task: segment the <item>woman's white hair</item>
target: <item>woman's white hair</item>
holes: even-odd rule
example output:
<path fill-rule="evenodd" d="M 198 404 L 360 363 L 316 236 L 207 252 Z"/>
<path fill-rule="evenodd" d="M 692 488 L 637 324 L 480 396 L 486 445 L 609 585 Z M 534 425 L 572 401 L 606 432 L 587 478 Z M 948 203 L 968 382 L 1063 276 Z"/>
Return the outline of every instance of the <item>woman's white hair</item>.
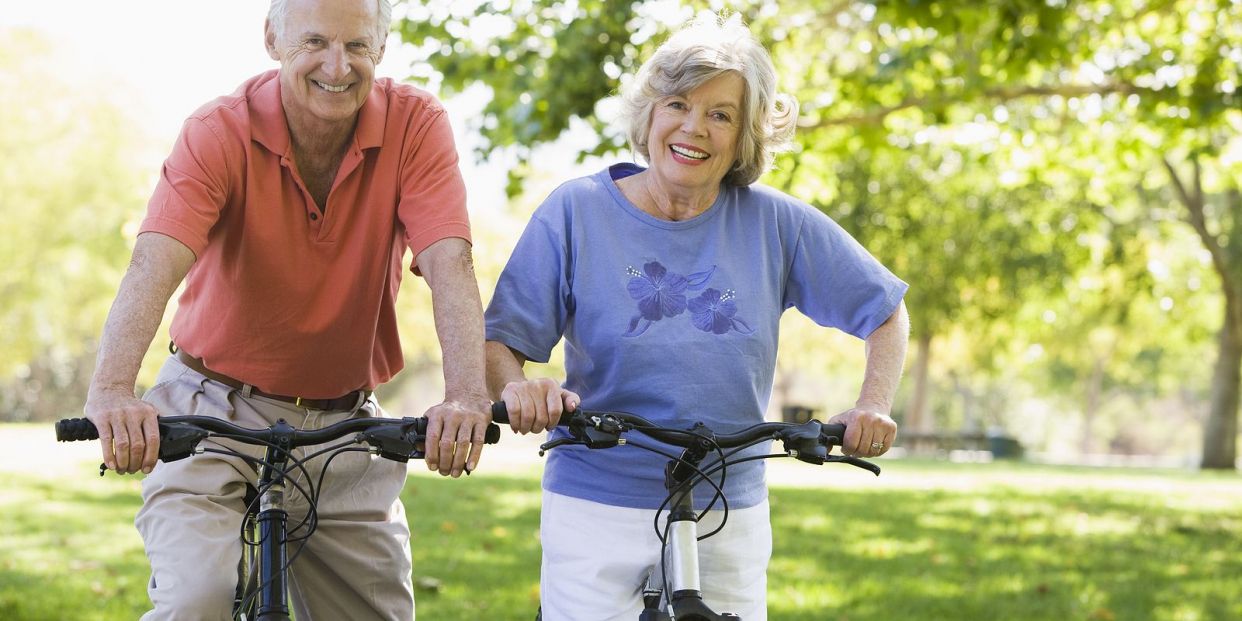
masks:
<path fill-rule="evenodd" d="M 377 0 L 377 29 L 378 43 L 382 45 L 386 41 L 391 24 L 392 7 L 390 0 Z M 268 16 L 268 20 L 277 36 L 283 36 L 284 19 L 287 14 L 287 8 L 288 0 L 271 0 Z"/>
<path fill-rule="evenodd" d="M 623 106 L 622 117 L 628 124 L 628 138 L 631 148 L 645 160 L 651 161 L 647 142 L 653 108 L 662 98 L 684 95 L 710 80 L 727 72 L 735 72 L 743 79 L 744 87 L 736 160 L 722 181 L 728 185 L 745 186 L 754 182 L 771 167 L 775 153 L 791 147 L 799 105 L 793 97 L 776 91 L 775 69 L 767 50 L 757 41 L 738 15 L 727 16 L 704 12 L 664 42 L 640 68 L 635 78 L 622 95 Z"/>

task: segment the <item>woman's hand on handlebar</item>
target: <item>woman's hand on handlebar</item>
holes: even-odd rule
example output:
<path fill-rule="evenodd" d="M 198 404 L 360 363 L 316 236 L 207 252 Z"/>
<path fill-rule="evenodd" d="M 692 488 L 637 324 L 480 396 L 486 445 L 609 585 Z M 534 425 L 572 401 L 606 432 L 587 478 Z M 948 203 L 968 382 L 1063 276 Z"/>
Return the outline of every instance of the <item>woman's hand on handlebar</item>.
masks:
<path fill-rule="evenodd" d="M 505 403 L 509 416 L 509 424 L 514 432 L 523 434 L 532 433 L 540 433 L 555 426 L 564 411 L 576 410 L 581 401 L 580 396 L 573 392 L 562 388 L 558 382 L 548 377 L 508 383 L 501 392 L 501 398 Z"/>
<path fill-rule="evenodd" d="M 132 392 L 91 392 L 84 409 L 85 415 L 97 428 L 102 450 L 103 461 L 107 468 L 119 474 L 150 473 L 157 461 L 160 441 L 157 412 L 153 406 L 134 397 Z"/>
<path fill-rule="evenodd" d="M 829 418 L 829 423 L 841 423 L 846 425 L 846 431 L 841 446 L 842 453 L 858 457 L 874 457 L 884 454 L 892 445 L 896 435 L 897 425 L 890 416 L 879 409 L 863 405 L 858 406 Z"/>

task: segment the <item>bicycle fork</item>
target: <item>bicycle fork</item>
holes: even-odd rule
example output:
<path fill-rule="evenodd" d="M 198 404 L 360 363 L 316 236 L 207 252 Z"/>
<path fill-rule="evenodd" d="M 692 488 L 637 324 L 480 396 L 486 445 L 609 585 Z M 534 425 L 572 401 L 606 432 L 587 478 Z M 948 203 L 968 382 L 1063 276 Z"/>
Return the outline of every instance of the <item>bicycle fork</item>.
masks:
<path fill-rule="evenodd" d="M 265 492 L 261 496 L 259 513 L 257 517 L 260 544 L 259 581 L 260 589 L 257 621 L 288 621 L 290 613 L 286 597 L 287 589 L 285 570 L 287 553 L 284 543 L 286 539 L 288 515 L 285 506 L 285 486 L 280 474 L 274 476 L 275 480 L 267 481 L 271 469 L 267 468 L 264 477 Z"/>
<path fill-rule="evenodd" d="M 692 488 L 677 479 L 681 478 L 683 472 L 671 467 L 666 473 L 668 487 L 676 490 L 668 518 L 668 536 L 666 563 L 668 573 L 657 578 L 658 566 L 648 579 L 643 591 L 644 609 L 639 621 L 739 621 L 740 617 L 731 613 L 715 613 L 703 602 L 699 564 L 697 523 L 698 517 L 694 510 Z M 661 610 L 661 600 L 667 598 L 668 605 L 665 610 Z M 665 594 L 664 590 L 666 586 L 671 593 Z"/>
<path fill-rule="evenodd" d="M 290 456 L 289 442 L 280 442 L 285 438 L 278 435 L 277 440 L 267 448 L 260 479 L 260 510 L 256 519 L 259 534 L 258 595 L 257 621 L 289 621 L 290 615 L 287 599 L 287 555 L 286 544 L 288 517 L 286 506 L 286 489 L 285 472 Z M 293 430 L 282 419 L 276 424 L 279 431 Z"/>

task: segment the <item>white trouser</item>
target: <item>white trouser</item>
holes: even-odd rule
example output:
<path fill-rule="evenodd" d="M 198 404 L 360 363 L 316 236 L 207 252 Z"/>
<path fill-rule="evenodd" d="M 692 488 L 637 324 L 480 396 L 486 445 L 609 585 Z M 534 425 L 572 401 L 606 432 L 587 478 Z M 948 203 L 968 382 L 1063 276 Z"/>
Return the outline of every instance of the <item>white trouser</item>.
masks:
<path fill-rule="evenodd" d="M 637 621 L 643 609 L 642 590 L 649 573 L 659 570 L 661 545 L 653 527 L 654 511 L 612 506 L 544 491 L 541 522 L 542 561 L 541 598 L 543 621 Z M 699 543 L 700 580 L 705 603 L 717 613 L 729 612 L 740 615 L 742 621 L 766 621 L 766 571 L 772 549 L 769 507 L 766 500 L 757 506 L 730 510 L 724 530 Z M 699 536 L 718 527 L 722 512 L 712 511 L 698 525 Z"/>

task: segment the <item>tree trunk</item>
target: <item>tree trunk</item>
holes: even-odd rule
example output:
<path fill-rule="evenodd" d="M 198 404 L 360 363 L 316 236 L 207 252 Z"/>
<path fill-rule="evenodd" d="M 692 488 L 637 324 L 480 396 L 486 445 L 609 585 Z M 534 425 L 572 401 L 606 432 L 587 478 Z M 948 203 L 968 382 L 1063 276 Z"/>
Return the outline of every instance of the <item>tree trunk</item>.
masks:
<path fill-rule="evenodd" d="M 1204 427 L 1203 452 L 1201 467 L 1205 469 L 1232 469 L 1236 468 L 1237 452 L 1238 416 L 1242 383 L 1242 325 L 1237 325 L 1238 309 L 1232 307 L 1240 302 L 1227 297 L 1225 318 L 1219 334 L 1219 349 L 1212 380 L 1209 415 Z"/>
<path fill-rule="evenodd" d="M 1091 445 L 1093 438 L 1092 430 L 1096 415 L 1101 405 L 1103 388 L 1104 370 L 1105 362 L 1102 357 L 1097 357 L 1094 362 L 1093 368 L 1086 387 L 1086 396 L 1084 407 L 1080 443 L 1080 455 L 1085 456 L 1091 452 Z"/>
<path fill-rule="evenodd" d="M 1219 351 L 1212 381 L 1209 415 L 1204 427 L 1203 454 L 1201 467 L 1205 469 L 1235 469 L 1237 459 L 1239 392 L 1242 387 L 1242 277 L 1242 259 L 1237 249 L 1242 241 L 1242 193 L 1234 186 L 1224 192 L 1225 207 L 1234 216 L 1209 223 L 1206 197 L 1202 187 L 1202 170 L 1198 159 L 1193 155 L 1189 158 L 1192 167 L 1189 183 L 1185 182 L 1170 161 L 1165 158 L 1164 163 L 1178 197 L 1187 210 L 1188 223 L 1193 227 L 1210 256 L 1212 264 L 1220 279 L 1225 305 L 1225 314 L 1219 336 Z"/>
<path fill-rule="evenodd" d="M 904 426 L 910 431 L 916 433 L 926 433 L 931 431 L 933 426 L 928 412 L 929 374 L 932 338 L 930 334 L 920 334 L 917 341 L 916 358 L 913 371 L 915 384 L 908 415 Z"/>

